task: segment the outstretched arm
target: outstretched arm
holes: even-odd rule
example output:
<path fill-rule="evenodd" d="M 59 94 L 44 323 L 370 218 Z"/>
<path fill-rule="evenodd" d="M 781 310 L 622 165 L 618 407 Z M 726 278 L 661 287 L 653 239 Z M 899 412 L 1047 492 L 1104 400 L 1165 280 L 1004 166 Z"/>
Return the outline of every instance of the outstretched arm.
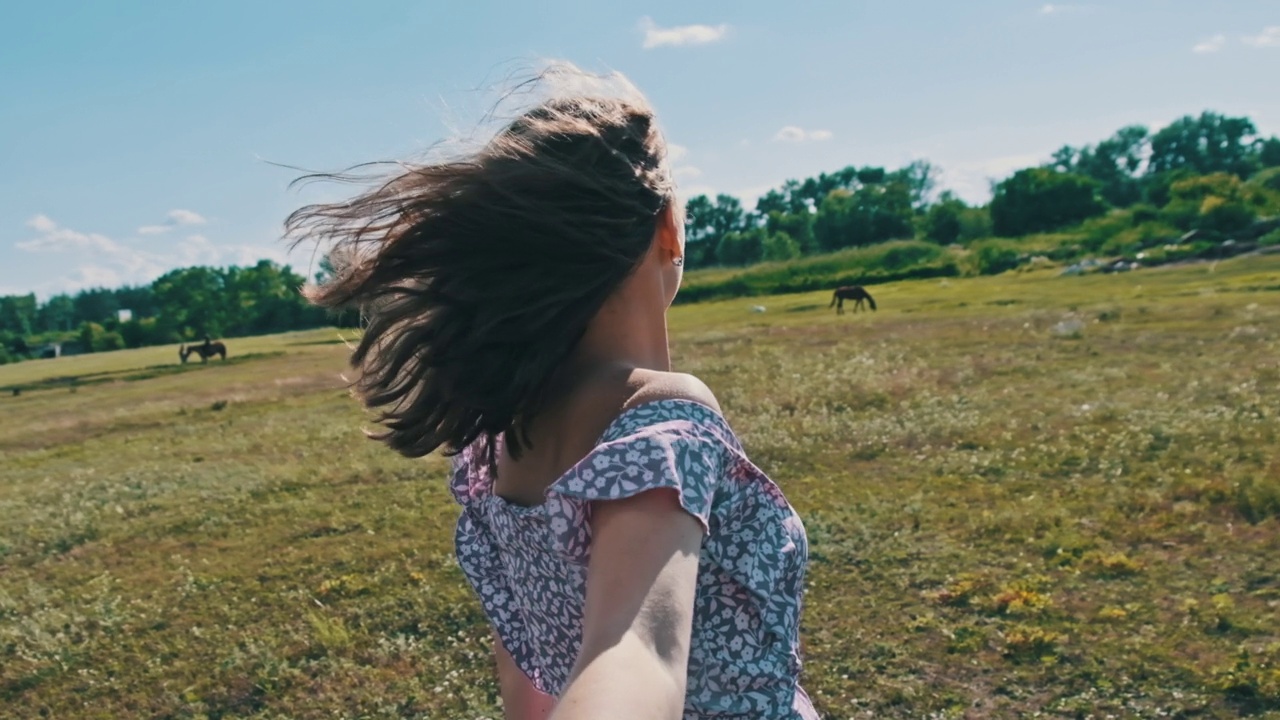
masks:
<path fill-rule="evenodd" d="M 585 606 L 583 643 L 568 684 L 551 719 L 566 720 L 608 718 L 620 720 L 679 720 L 683 711 L 698 562 L 703 532 L 700 522 L 681 508 L 676 491 L 656 488 L 622 500 L 595 502 L 592 509 L 592 541 Z"/>

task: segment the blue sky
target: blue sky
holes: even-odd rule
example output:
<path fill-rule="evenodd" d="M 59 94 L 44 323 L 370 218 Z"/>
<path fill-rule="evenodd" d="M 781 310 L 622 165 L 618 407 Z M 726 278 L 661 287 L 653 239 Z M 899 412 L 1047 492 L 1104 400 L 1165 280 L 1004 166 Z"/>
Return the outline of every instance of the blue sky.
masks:
<path fill-rule="evenodd" d="M 1083 4 L 982 0 L 963 2 L 683 2 L 613 3 L 561 0 L 538 2 L 273 1 L 159 2 L 50 1 L 0 4 L 0 294 L 35 291 L 40 296 L 92 286 L 147 282 L 170 268 L 193 264 L 245 264 L 266 257 L 308 267 L 306 253 L 286 257 L 278 240 L 281 221 L 293 207 L 334 190 L 288 190 L 293 173 L 267 161 L 329 171 L 362 161 L 411 156 L 477 119 L 493 97 L 487 93 L 519 62 L 561 57 L 593 70 L 621 70 L 649 95 L 678 154 L 678 176 L 685 193 L 727 192 L 749 201 L 780 182 L 852 164 L 896 166 L 923 157 L 943 168 L 943 184 L 971 200 L 984 200 L 990 180 L 1044 159 L 1060 145 L 1094 142 L 1129 122 L 1155 126 L 1206 109 L 1251 116 L 1266 135 L 1280 130 L 1280 4 L 1273 1 L 1218 3 L 1145 0 Z"/>

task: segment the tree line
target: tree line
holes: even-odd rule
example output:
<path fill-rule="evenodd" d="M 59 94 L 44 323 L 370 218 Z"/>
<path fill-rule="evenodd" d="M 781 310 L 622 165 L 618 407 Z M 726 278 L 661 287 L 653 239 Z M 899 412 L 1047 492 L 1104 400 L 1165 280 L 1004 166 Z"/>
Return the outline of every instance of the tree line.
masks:
<path fill-rule="evenodd" d="M 687 203 L 687 251 L 691 267 L 751 265 L 762 261 L 778 261 L 909 238 L 947 245 L 991 238 L 1014 238 L 1066 228 L 1117 210 L 1131 210 L 1140 223 L 1154 222 L 1178 234 L 1194 229 L 1220 233 L 1240 230 L 1274 208 L 1280 188 L 1280 138 L 1260 136 L 1251 119 L 1205 112 L 1197 116 L 1185 116 L 1154 133 L 1139 125 L 1127 126 L 1094 145 L 1061 147 L 1045 165 L 1022 169 L 993 185 L 991 202 L 973 207 L 946 190 L 934 197 L 938 170 L 926 161 L 916 161 L 899 170 L 853 166 L 802 180 L 790 180 L 761 196 L 750 211 L 735 196 L 693 196 Z"/>
<path fill-rule="evenodd" d="M 937 194 L 938 169 L 922 159 L 895 170 L 853 166 L 801 180 L 789 180 L 761 196 L 750 211 L 731 195 L 694 196 L 686 204 L 687 265 L 692 268 L 749 266 L 764 261 L 787 261 L 899 241 L 880 252 L 861 253 L 853 272 L 888 279 L 959 272 L 954 259 L 938 249 L 962 247 L 975 273 L 1001 272 L 1017 266 L 1033 250 L 1064 260 L 1090 253 L 1175 258 L 1210 251 L 1236 237 L 1280 244 L 1280 146 L 1278 137 L 1261 137 L 1251 119 L 1208 112 L 1184 117 L 1153 133 L 1139 125 L 1127 126 L 1093 145 L 1060 147 L 1044 165 L 1022 169 L 993 185 L 990 202 L 973 206 L 947 191 Z M 146 285 L 56 295 L 41 304 L 32 294 L 0 297 L 0 363 L 33 357 L 46 342 L 69 342 L 89 352 L 195 340 L 202 337 L 262 334 L 354 322 L 354 314 L 333 316 L 306 303 L 298 291 L 306 279 L 287 267 L 264 260 L 251 267 L 193 267 L 174 270 Z M 1196 230 L 1194 244 L 1172 244 Z M 794 278 L 774 287 L 808 287 Z M 331 271 L 325 258 L 318 278 Z M 132 318 L 120 319 L 119 310 L 130 310 Z M 722 291 L 737 292 L 731 282 Z"/>
<path fill-rule="evenodd" d="M 264 259 L 252 267 L 189 267 L 170 271 L 148 285 L 86 289 L 74 294 L 56 294 L 41 304 L 34 294 L 0 296 L 0 363 L 38 356 L 43 346 L 52 343 L 71 344 L 78 352 L 95 352 L 196 340 L 205 336 L 217 337 L 255 335 L 331 325 L 341 319 L 308 304 L 298 291 L 307 279 L 287 267 Z M 122 320 L 120 310 L 128 310 L 131 317 Z"/>

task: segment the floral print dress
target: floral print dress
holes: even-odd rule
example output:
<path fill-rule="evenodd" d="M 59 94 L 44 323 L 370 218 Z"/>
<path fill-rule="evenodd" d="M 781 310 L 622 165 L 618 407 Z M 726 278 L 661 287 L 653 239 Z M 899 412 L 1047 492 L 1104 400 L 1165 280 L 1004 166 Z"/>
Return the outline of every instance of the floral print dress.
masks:
<path fill-rule="evenodd" d="M 705 533 L 700 555 L 684 711 L 685 720 L 742 718 L 817 719 L 817 715 L 798 681 L 801 668 L 798 630 L 808 545 L 802 523 L 777 486 L 747 459 L 738 440 L 722 416 L 704 404 L 683 400 L 661 400 L 638 405 L 623 412 L 610 424 L 592 452 L 549 486 L 544 504 L 525 508 L 495 495 L 484 452 L 477 443 L 454 458 L 451 489 L 463 509 L 455 535 L 457 559 L 506 649 L 537 689 L 556 697 L 563 691 L 580 647 L 591 535 L 591 502 L 625 498 L 653 488 L 677 490 L 682 507 L 702 523 Z"/>

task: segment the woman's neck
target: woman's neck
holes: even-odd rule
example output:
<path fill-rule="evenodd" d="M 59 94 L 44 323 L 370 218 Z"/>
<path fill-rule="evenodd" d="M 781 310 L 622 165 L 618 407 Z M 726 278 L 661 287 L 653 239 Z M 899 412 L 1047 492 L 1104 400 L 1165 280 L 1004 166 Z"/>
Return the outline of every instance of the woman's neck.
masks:
<path fill-rule="evenodd" d="M 572 356 L 571 365 L 576 369 L 587 369 L 604 365 L 621 365 L 635 368 L 667 372 L 671 370 L 665 304 L 650 292 L 642 292 L 643 288 L 631 288 L 629 292 L 621 292 L 610 298 L 592 320 Z"/>

